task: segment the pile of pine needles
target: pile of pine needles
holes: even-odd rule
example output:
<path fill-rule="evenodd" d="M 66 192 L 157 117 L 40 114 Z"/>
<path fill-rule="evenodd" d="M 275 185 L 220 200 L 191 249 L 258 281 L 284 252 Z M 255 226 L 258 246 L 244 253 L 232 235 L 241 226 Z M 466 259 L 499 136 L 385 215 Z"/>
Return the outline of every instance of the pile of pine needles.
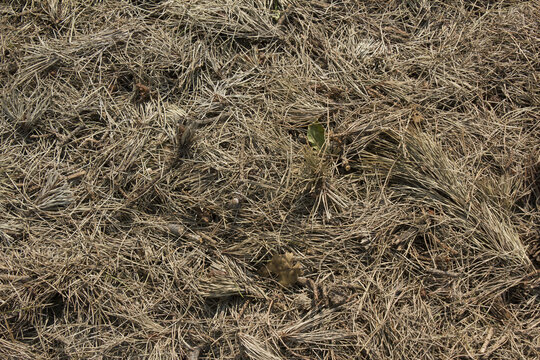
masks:
<path fill-rule="evenodd" d="M 540 5 L 534 1 L 191 0 L 153 1 L 14 0 L 0 3 L 0 358 L 9 359 L 353 359 L 537 359 L 540 355 Z M 314 146 L 307 139 L 308 128 L 315 123 L 324 133 L 324 146 Z"/>

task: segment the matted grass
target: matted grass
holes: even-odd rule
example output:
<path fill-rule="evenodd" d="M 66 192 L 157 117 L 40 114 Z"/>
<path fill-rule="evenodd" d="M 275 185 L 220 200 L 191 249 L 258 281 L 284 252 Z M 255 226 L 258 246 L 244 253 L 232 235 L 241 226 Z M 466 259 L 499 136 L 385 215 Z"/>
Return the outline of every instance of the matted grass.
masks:
<path fill-rule="evenodd" d="M 4 1 L 0 6 L 0 247 L 0 358 L 17 359 L 538 359 L 540 355 L 540 8 L 539 2 L 495 1 L 218 0 L 166 1 L 42 1 Z M 319 151 L 308 146 L 307 127 L 316 122 L 325 127 L 326 145 Z"/>

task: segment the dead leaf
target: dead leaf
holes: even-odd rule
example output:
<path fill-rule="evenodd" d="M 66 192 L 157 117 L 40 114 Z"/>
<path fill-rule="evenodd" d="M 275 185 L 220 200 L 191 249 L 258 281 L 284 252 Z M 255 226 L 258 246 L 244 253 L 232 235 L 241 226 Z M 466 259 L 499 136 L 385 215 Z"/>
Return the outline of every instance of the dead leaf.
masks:
<path fill-rule="evenodd" d="M 147 86 L 141 83 L 137 83 L 135 84 L 136 92 L 136 100 L 141 102 L 144 101 L 149 100 L 150 96 L 150 88 Z"/>
<path fill-rule="evenodd" d="M 185 229 L 182 225 L 173 223 L 169 223 L 171 224 L 167 224 L 167 228 L 173 235 L 178 236 L 178 237 L 183 235 L 185 231 Z"/>
<path fill-rule="evenodd" d="M 411 119 L 412 123 L 416 126 L 420 126 L 425 120 L 422 114 L 419 110 L 418 111 L 419 106 L 415 104 L 412 106 Z"/>
<path fill-rule="evenodd" d="M 271 275 L 278 276 L 278 280 L 280 284 L 287 287 L 293 285 L 298 281 L 298 277 L 302 274 L 301 266 L 299 263 L 295 263 L 294 256 L 292 253 L 287 253 L 283 254 L 278 254 L 274 255 L 271 261 L 267 265 L 263 266 L 259 272 L 262 275 Z"/>

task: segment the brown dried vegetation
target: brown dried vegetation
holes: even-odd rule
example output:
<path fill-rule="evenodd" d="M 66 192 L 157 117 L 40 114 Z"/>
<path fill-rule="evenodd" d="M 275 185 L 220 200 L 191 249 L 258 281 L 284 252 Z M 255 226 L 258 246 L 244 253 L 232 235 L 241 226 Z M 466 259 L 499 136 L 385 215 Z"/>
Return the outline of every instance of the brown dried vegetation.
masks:
<path fill-rule="evenodd" d="M 496 1 L 217 0 L 127 1 L 18 1 L 0 3 L 0 332 L 0 359 L 132 358 L 185 359 L 540 359 L 540 27 L 538 2 Z M 316 122 L 325 127 L 328 150 L 315 152 L 307 143 L 307 127 Z"/>

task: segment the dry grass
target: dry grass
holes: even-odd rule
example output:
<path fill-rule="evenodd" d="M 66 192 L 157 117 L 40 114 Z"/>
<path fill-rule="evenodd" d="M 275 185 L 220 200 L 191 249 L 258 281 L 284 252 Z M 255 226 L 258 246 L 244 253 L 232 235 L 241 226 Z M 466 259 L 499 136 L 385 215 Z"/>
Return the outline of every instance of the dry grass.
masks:
<path fill-rule="evenodd" d="M 0 6 L 0 245 L 0 358 L 11 359 L 402 359 L 538 359 L 540 355 L 540 5 L 533 1 L 329 1 L 272 0 L 114 1 L 4 1 Z M 292 253 L 303 269 L 296 285 L 286 288 L 259 270 L 276 254 Z M 317 120 L 327 128 L 328 150 L 318 153 L 306 145 L 307 126 Z"/>

